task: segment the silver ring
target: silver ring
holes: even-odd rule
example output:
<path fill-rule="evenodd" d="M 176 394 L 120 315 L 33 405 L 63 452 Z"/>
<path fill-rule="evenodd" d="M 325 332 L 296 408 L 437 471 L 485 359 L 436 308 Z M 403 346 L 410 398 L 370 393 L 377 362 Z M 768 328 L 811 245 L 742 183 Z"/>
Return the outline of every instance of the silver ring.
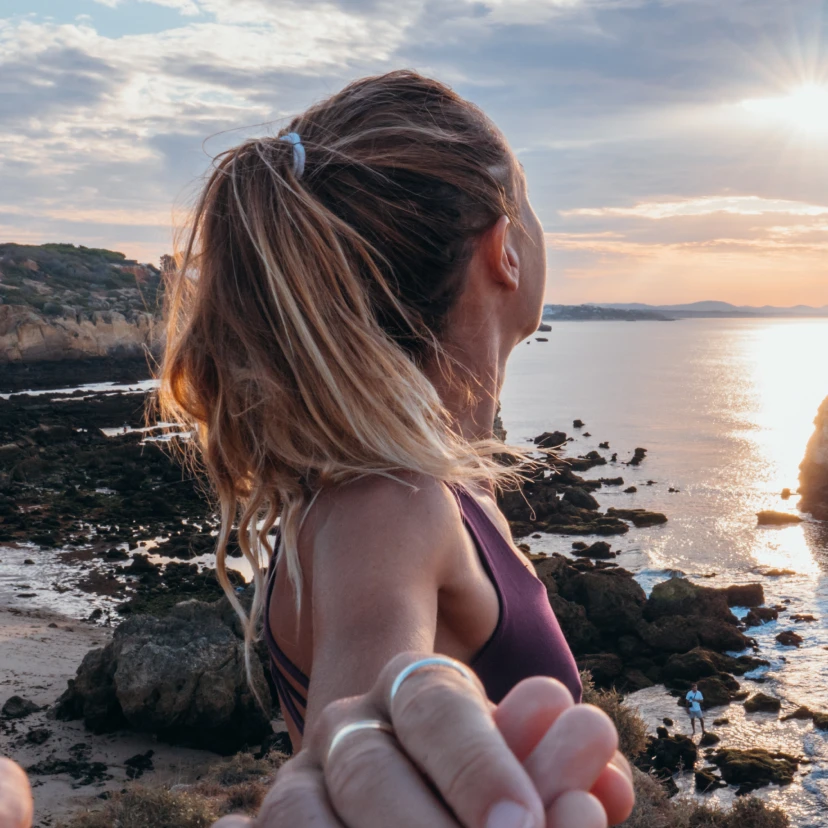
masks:
<path fill-rule="evenodd" d="M 370 719 L 358 721 L 345 725 L 336 731 L 330 743 L 327 754 L 328 762 L 334 750 L 344 738 L 354 733 L 364 730 L 370 730 L 379 731 L 393 735 L 393 727 L 388 723 L 380 720 Z"/>
<path fill-rule="evenodd" d="M 454 670 L 459 673 L 475 687 L 477 684 L 474 674 L 464 665 L 450 658 L 441 656 L 432 656 L 414 662 L 403 669 L 397 676 L 392 685 L 390 692 L 390 702 L 393 702 L 394 699 L 404 681 L 417 671 L 426 667 L 433 666 L 447 667 Z"/>

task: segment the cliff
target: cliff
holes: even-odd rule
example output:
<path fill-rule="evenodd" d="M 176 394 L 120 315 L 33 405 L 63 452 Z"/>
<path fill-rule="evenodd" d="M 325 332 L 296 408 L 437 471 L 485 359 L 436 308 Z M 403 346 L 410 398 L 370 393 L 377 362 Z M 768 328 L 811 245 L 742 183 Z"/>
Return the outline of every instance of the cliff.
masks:
<path fill-rule="evenodd" d="M 29 362 L 140 354 L 147 349 L 158 350 L 162 340 L 160 304 L 163 283 L 160 271 L 152 265 L 142 265 L 118 252 L 60 244 L 33 246 L 2 244 L 0 248 L 0 363 Z"/>
<path fill-rule="evenodd" d="M 802 496 L 799 506 L 802 511 L 810 513 L 815 517 L 822 520 L 828 520 L 828 397 L 819 409 L 815 422 L 815 430 L 807 446 L 805 458 L 800 466 L 800 492 Z"/>

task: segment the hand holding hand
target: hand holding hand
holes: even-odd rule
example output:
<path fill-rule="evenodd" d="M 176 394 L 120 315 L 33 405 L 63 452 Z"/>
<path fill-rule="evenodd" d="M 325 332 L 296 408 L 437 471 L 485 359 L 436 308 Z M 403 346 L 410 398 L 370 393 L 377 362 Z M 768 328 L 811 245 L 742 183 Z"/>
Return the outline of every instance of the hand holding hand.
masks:
<path fill-rule="evenodd" d="M 568 690 L 557 681 L 540 677 L 521 682 L 496 709 L 489 703 L 477 679 L 460 663 L 445 659 L 413 669 L 424 656 L 404 653 L 391 661 L 368 694 L 335 702 L 327 707 L 312 729 L 300 754 L 283 767 L 255 822 L 239 817 L 226 817 L 214 828 L 268 828 L 286 824 L 324 828 L 381 828 L 385 826 L 449 828 L 601 828 L 625 820 L 633 806 L 631 770 L 617 751 L 617 735 L 609 718 L 595 707 L 574 704 Z"/>

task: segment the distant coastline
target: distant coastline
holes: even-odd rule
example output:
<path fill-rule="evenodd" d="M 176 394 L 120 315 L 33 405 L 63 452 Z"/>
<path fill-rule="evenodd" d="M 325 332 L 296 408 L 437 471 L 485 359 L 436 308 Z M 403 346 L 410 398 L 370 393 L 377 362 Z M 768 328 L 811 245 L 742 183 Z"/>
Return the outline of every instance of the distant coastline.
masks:
<path fill-rule="evenodd" d="M 704 301 L 687 304 L 654 306 L 642 303 L 620 303 L 608 304 L 592 303 L 577 305 L 545 304 L 542 316 L 545 322 L 558 321 L 673 321 L 696 318 L 828 318 L 828 306 L 816 307 L 801 305 L 786 307 L 765 306 L 761 307 L 739 306 L 717 301 Z"/>
<path fill-rule="evenodd" d="M 604 306 L 588 304 L 582 305 L 548 305 L 544 305 L 543 318 L 544 322 L 561 321 L 663 321 L 675 321 L 675 317 L 654 309 L 632 309 L 612 308 Z"/>

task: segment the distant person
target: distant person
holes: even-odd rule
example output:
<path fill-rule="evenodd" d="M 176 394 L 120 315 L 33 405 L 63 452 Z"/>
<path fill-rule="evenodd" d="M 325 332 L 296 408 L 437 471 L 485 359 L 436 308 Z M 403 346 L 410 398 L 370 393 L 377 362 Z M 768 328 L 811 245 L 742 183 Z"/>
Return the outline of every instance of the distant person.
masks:
<path fill-rule="evenodd" d="M 694 682 L 686 696 L 686 700 L 688 705 L 688 713 L 691 721 L 693 736 L 696 732 L 695 722 L 697 718 L 700 721 L 702 734 L 706 733 L 701 703 L 704 699 L 703 695 L 698 689 L 698 685 Z"/>
<path fill-rule="evenodd" d="M 164 414 L 191 426 L 220 501 L 222 518 L 217 557 L 217 575 L 244 622 L 249 653 L 262 617 L 275 680 L 296 756 L 282 771 L 255 825 L 603 828 L 626 819 L 634 802 L 630 775 L 609 719 L 596 709 L 580 705 L 579 673 L 538 577 L 512 542 L 508 523 L 498 509 L 494 492 L 514 475 L 495 455 L 520 453 L 493 440 L 493 421 L 509 354 L 541 321 L 546 269 L 544 232 L 529 203 L 524 173 L 500 131 L 480 110 L 437 82 L 404 70 L 354 83 L 293 120 L 283 135 L 248 140 L 220 156 L 197 207 L 191 237 L 169 294 L 169 328 L 160 395 Z M 256 594 L 248 619 L 227 579 L 226 543 L 236 523 L 240 547 L 254 570 Z M 223 826 L 248 824 L 231 817 Z"/>

